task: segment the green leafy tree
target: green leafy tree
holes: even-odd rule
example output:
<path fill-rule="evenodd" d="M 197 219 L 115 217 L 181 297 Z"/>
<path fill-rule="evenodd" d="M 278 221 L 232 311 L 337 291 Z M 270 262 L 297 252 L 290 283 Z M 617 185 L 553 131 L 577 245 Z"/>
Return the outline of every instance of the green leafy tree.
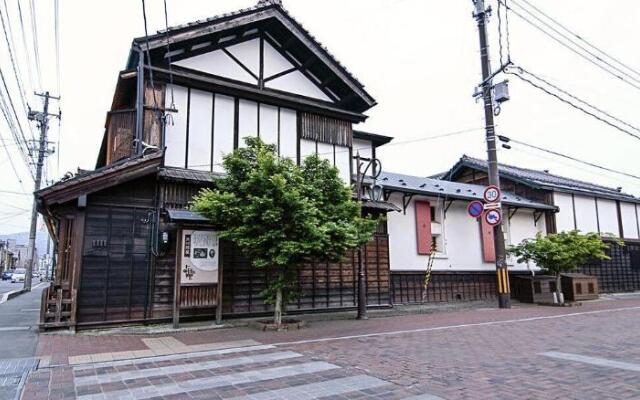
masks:
<path fill-rule="evenodd" d="M 526 239 L 519 244 L 511 247 L 508 251 L 516 257 L 519 263 L 532 261 L 546 273 L 554 275 L 556 279 L 556 292 L 561 300 L 561 273 L 571 272 L 576 270 L 591 258 L 604 260 L 609 258 L 606 253 L 608 246 L 597 233 L 582 234 L 576 230 L 544 236 L 538 233 L 535 239 Z"/>
<path fill-rule="evenodd" d="M 251 260 L 254 267 L 268 270 L 270 277 L 264 294 L 266 301 L 274 305 L 274 322 L 280 326 L 285 305 L 298 296 L 296 289 L 298 268 L 307 260 L 312 259 L 323 262 L 337 262 L 343 258 L 347 250 L 363 245 L 372 237 L 377 221 L 361 217 L 360 205 L 352 200 L 351 191 L 339 177 L 337 169 L 316 156 L 307 157 L 300 167 L 289 159 L 278 156 L 274 146 L 266 144 L 258 138 L 246 138 L 246 147 L 238 149 L 224 158 L 225 177 L 215 180 L 213 189 L 204 189 L 193 199 L 192 208 L 208 218 L 221 229 L 220 236 L 231 241 Z"/>

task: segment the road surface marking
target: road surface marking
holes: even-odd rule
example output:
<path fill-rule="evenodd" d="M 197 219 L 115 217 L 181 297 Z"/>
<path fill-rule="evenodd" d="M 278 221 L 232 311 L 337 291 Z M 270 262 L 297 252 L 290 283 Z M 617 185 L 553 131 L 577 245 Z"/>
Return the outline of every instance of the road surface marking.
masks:
<path fill-rule="evenodd" d="M 276 347 L 272 345 L 259 345 L 255 346 L 250 346 L 200 352 L 175 354 L 162 356 L 155 356 L 139 358 L 134 358 L 126 360 L 112 361 L 93 363 L 86 363 L 72 367 L 75 371 L 98 368 L 114 367 L 128 365 L 133 365 L 151 362 L 157 362 L 177 360 L 187 358 L 191 359 L 216 355 L 230 354 L 253 351 L 273 349 Z"/>
<path fill-rule="evenodd" d="M 335 341 L 384 336 L 390 336 L 417 333 L 474 327 L 488 326 L 515 323 L 528 322 L 551 319 L 557 319 L 569 317 L 626 311 L 631 311 L 640 310 L 640 306 L 633 306 L 614 309 L 598 310 L 582 312 L 570 313 L 548 316 L 530 317 L 526 318 L 484 322 L 463 324 L 404 330 L 381 332 L 365 334 L 341 336 L 285 342 L 273 343 L 274 346 L 283 346 Z"/>
<path fill-rule="evenodd" d="M 122 372 L 118 372 L 74 378 L 76 386 L 100 384 L 144 378 L 204 370 L 246 365 L 258 363 L 271 362 L 301 357 L 301 354 L 289 351 L 264 354 L 243 356 L 235 358 L 206 361 L 200 361 L 202 362 L 134 370 Z"/>
<path fill-rule="evenodd" d="M 0 327 L 0 331 L 19 331 L 28 330 L 31 328 L 28 326 L 14 326 L 12 327 Z"/>
<path fill-rule="evenodd" d="M 200 378 L 158 385 L 141 385 L 134 388 L 81 396 L 78 396 L 78 400 L 101 399 L 108 398 L 131 399 L 144 399 L 211 389 L 227 386 L 254 383 L 268 380 L 285 378 L 305 374 L 309 374 L 341 368 L 335 365 L 324 362 L 310 362 L 296 365 L 254 370 L 210 377 L 206 378 Z"/>
<path fill-rule="evenodd" d="M 281 389 L 264 391 L 244 396 L 231 398 L 230 400 L 261 400 L 284 399 L 309 400 L 331 396 L 336 396 L 350 392 L 369 389 L 389 385 L 390 383 L 377 378 L 365 375 L 360 375 L 343 378 L 338 378 L 330 380 L 290 387 Z"/>
<path fill-rule="evenodd" d="M 640 364 L 629 363 L 601 358 L 587 356 L 576 354 L 557 352 L 550 352 L 541 353 L 541 354 L 548 357 L 553 358 L 584 363 L 604 367 L 619 369 L 637 372 L 640 372 Z"/>

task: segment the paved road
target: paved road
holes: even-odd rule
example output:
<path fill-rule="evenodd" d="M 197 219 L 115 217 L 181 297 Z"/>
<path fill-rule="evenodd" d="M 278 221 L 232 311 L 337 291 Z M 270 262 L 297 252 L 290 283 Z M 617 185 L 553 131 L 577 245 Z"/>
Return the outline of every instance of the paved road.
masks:
<path fill-rule="evenodd" d="M 39 316 L 41 292 L 44 287 L 37 287 L 31 292 L 23 294 L 4 303 L 0 304 L 0 399 L 13 399 L 21 381 L 26 378 L 26 372 L 36 366 L 35 354 L 38 335 L 37 325 Z M 16 285 L 22 287 L 21 283 Z"/>
<path fill-rule="evenodd" d="M 13 283 L 9 280 L 5 281 L 0 281 L 0 295 L 7 292 L 14 290 L 21 289 L 24 285 L 25 284 L 21 282 L 19 283 Z"/>
<path fill-rule="evenodd" d="M 595 302 L 572 308 L 544 307 L 526 307 L 509 310 L 486 309 L 374 319 L 367 321 L 322 321 L 298 332 L 266 333 L 240 328 L 166 334 L 161 336 L 119 335 L 42 336 L 38 352 L 47 363 L 60 365 L 40 368 L 30 374 L 22 399 L 87 399 L 102 398 L 139 399 L 150 398 L 229 399 L 392 399 L 425 400 L 450 399 L 639 399 L 640 392 L 640 296 L 628 296 Z"/>

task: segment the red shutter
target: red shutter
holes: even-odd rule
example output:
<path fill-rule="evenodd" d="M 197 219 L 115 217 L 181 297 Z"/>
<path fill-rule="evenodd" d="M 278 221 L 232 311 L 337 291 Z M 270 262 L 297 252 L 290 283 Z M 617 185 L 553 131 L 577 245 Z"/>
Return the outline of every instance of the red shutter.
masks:
<path fill-rule="evenodd" d="M 484 215 L 480 219 L 481 223 L 480 224 L 481 235 L 483 254 L 483 258 L 484 262 L 495 262 L 496 260 L 494 239 L 493 226 L 489 225 L 485 220 Z"/>
<path fill-rule="evenodd" d="M 431 224 L 431 209 L 429 201 L 415 201 L 414 204 L 415 209 L 416 225 L 417 247 L 418 254 L 425 255 L 431 254 L 430 253 L 432 241 Z"/>

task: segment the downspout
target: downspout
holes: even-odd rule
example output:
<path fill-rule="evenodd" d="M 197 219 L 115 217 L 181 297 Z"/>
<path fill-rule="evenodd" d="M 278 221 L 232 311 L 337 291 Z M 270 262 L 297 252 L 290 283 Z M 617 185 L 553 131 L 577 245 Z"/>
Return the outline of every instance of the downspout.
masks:
<path fill-rule="evenodd" d="M 135 146 L 134 155 L 138 155 L 141 154 L 143 135 L 144 104 L 144 53 L 139 44 L 135 44 L 135 50 L 138 54 L 137 76 L 136 106 L 136 124 L 134 146 Z"/>

